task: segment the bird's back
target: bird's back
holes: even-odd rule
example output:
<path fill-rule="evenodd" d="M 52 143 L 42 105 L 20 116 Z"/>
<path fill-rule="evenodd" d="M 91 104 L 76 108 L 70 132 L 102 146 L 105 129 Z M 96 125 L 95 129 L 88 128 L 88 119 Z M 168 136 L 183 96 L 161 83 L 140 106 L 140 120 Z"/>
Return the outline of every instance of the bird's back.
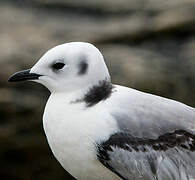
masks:
<path fill-rule="evenodd" d="M 191 131 L 189 132 L 195 131 L 195 109 L 180 102 L 158 96 L 147 93 L 141 92 L 134 89 L 129 88 L 121 86 L 115 85 L 113 91 L 111 98 L 107 100 L 106 105 L 108 108 L 109 113 L 113 115 L 117 121 L 120 129 L 130 131 L 137 137 L 154 138 L 165 133 L 173 130 L 182 128 L 183 129 Z"/>
<path fill-rule="evenodd" d="M 114 133 L 109 139 L 101 144 L 99 150 L 99 160 L 107 167 L 117 174 L 123 179 L 148 180 L 154 179 L 165 180 L 182 180 L 195 178 L 195 171 L 194 173 L 195 164 L 195 109 L 184 104 L 175 101 L 145 93 L 121 86 L 115 86 L 112 95 L 105 103 L 106 107 L 117 122 L 118 126 L 118 132 Z"/>

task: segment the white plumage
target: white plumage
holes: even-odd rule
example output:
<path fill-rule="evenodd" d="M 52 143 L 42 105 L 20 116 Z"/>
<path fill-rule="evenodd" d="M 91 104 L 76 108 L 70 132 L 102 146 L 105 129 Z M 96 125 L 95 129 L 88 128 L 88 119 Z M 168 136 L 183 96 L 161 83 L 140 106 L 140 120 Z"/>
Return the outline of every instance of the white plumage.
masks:
<path fill-rule="evenodd" d="M 48 142 L 54 155 L 64 168 L 77 179 L 82 180 L 118 180 L 122 179 L 129 180 L 192 180 L 195 176 L 195 109 L 178 102 L 125 87 L 111 84 L 109 73 L 105 64 L 103 57 L 97 48 L 88 43 L 76 42 L 78 43 L 69 43 L 55 47 L 47 52 L 30 70 L 17 73 L 10 78 L 10 81 L 32 80 L 40 83 L 44 85 L 50 90 L 51 94 L 45 108 L 43 119 L 43 124 Z"/>

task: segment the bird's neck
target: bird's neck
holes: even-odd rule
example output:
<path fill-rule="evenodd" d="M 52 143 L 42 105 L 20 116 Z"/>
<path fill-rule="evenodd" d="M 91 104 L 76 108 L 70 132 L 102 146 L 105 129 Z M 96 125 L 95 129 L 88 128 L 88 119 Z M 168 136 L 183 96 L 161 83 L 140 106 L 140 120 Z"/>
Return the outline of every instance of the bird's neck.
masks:
<path fill-rule="evenodd" d="M 73 104 L 79 104 L 84 103 L 86 107 L 90 107 L 105 99 L 109 98 L 112 92 L 114 87 L 110 81 L 111 80 L 105 79 L 103 80 L 101 80 L 96 83 L 93 84 L 86 87 L 85 88 L 66 93 L 60 92 L 56 93 L 52 93 L 52 95 L 63 97 L 67 100 L 68 103 Z"/>
<path fill-rule="evenodd" d="M 101 80 L 103 81 L 100 81 L 96 84 L 92 86 L 89 88 L 88 89 L 84 95 L 81 100 L 85 103 L 87 107 L 90 107 L 96 104 L 101 101 L 106 99 L 110 96 L 112 92 L 113 86 L 110 81 L 106 80 Z"/>

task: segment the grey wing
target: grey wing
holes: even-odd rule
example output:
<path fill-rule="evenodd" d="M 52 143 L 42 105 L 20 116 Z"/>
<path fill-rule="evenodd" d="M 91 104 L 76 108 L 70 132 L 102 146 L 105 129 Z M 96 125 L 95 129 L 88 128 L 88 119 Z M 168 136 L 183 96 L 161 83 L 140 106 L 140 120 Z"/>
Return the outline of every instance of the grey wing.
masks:
<path fill-rule="evenodd" d="M 194 173 L 195 165 L 195 109 L 179 102 L 126 88 L 121 90 L 117 90 L 107 102 L 107 105 L 111 107 L 110 110 L 112 110 L 110 113 L 117 123 L 118 125 L 118 133 L 114 134 L 106 141 L 99 144 L 98 149 L 98 159 L 108 168 L 117 174 L 123 179 L 132 180 L 157 180 L 182 180 L 195 178 L 195 171 Z"/>
<path fill-rule="evenodd" d="M 195 109 L 182 103 L 172 100 L 150 94 L 134 90 L 130 90 L 134 92 L 130 92 L 129 88 L 124 88 L 128 90 L 124 96 L 120 91 L 115 93 L 110 101 L 111 111 L 109 112 L 117 122 L 120 131 L 128 131 L 133 135 L 137 137 L 154 138 L 158 138 L 159 135 L 163 135 L 165 133 L 173 131 L 177 129 L 184 129 L 195 133 Z"/>
<path fill-rule="evenodd" d="M 134 137 L 127 133 L 117 133 L 112 135 L 107 141 L 103 142 L 98 145 L 98 158 L 101 163 L 115 173 L 122 179 L 127 180 L 190 180 L 195 178 L 195 174 L 194 170 L 195 166 L 195 136 L 185 131 L 179 130 L 172 133 L 168 133 L 159 137 L 158 139 L 145 139 Z"/>

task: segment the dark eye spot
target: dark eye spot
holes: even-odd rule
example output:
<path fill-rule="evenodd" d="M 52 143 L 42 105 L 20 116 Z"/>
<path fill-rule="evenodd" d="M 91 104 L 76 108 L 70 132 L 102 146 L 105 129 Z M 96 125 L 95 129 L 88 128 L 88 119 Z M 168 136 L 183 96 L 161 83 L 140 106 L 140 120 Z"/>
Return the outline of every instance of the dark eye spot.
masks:
<path fill-rule="evenodd" d="M 62 69 L 65 65 L 66 64 L 62 63 L 59 62 L 54 64 L 53 63 L 52 68 L 57 70 Z"/>
<path fill-rule="evenodd" d="M 88 67 L 88 64 L 84 61 L 82 61 L 79 65 L 79 70 L 78 74 L 80 75 L 84 75 L 87 71 Z"/>

